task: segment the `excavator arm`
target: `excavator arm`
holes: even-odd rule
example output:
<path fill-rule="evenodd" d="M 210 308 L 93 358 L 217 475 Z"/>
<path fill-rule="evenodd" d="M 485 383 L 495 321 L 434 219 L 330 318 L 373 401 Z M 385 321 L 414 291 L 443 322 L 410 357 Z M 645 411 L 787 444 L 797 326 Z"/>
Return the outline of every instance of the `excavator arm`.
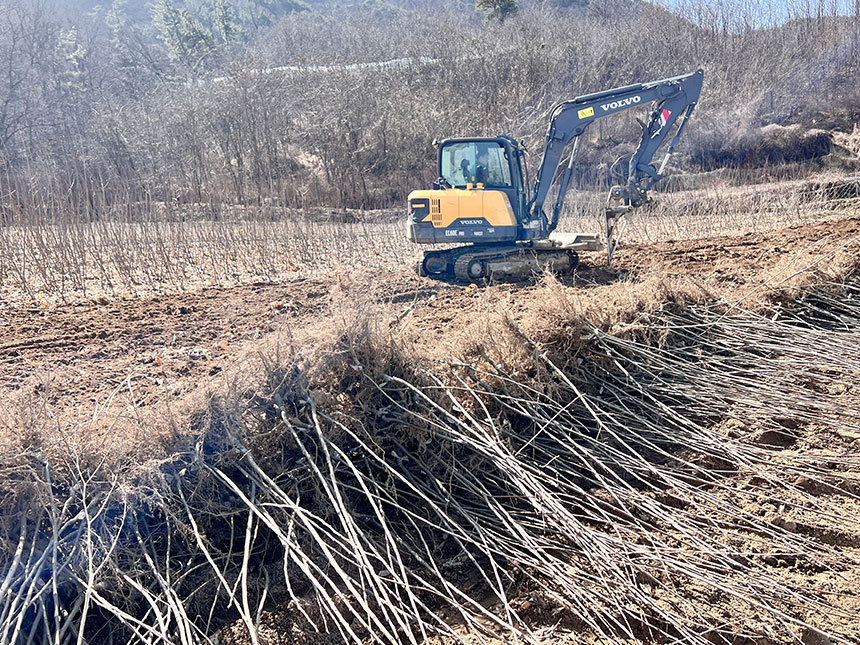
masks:
<path fill-rule="evenodd" d="M 524 225 L 545 227 L 547 235 L 557 227 L 565 197 L 572 175 L 574 161 L 580 137 L 594 120 L 654 101 L 654 107 L 647 123 L 641 122 L 642 134 L 638 147 L 630 159 L 627 184 L 611 188 L 605 216 L 607 244 L 610 262 L 617 240 L 613 238 L 618 220 L 624 213 L 640 205 L 646 200 L 648 191 L 659 180 L 701 92 L 703 71 L 699 70 L 692 73 L 651 82 L 627 86 L 578 97 L 557 105 L 552 112 L 543 155 L 528 210 L 529 221 Z M 573 140 L 573 145 L 567 165 L 561 176 L 558 192 L 550 217 L 545 214 L 544 205 L 566 148 Z M 675 123 L 679 123 L 659 169 L 650 164 L 655 154 L 666 139 Z"/>

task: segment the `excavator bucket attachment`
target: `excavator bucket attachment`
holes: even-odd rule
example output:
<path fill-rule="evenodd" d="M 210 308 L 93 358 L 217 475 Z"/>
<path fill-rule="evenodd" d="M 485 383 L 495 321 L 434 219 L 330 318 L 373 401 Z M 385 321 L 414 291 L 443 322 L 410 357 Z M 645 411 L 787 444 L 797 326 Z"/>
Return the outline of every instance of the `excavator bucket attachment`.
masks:
<path fill-rule="evenodd" d="M 607 268 L 611 268 L 612 259 L 626 228 L 628 221 L 623 219 L 623 215 L 632 210 L 633 206 L 607 206 L 605 213 L 605 232 L 607 259 Z"/>

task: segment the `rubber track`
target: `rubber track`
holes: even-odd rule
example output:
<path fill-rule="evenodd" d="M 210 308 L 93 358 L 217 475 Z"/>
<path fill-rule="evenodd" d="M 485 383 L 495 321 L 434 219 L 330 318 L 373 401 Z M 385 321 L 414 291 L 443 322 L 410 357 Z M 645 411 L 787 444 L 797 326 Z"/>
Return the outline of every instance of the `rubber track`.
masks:
<path fill-rule="evenodd" d="M 436 279 L 451 279 L 470 282 L 474 280 L 465 272 L 471 261 L 477 258 L 485 260 L 498 260 L 519 255 L 522 251 L 530 251 L 540 255 L 546 253 L 559 253 L 563 249 L 535 249 L 517 245 L 503 246 L 468 246 L 438 251 L 430 251 L 425 254 L 425 258 L 430 254 L 445 258 L 446 262 L 446 272 L 435 274 L 425 274 L 429 277 Z"/>

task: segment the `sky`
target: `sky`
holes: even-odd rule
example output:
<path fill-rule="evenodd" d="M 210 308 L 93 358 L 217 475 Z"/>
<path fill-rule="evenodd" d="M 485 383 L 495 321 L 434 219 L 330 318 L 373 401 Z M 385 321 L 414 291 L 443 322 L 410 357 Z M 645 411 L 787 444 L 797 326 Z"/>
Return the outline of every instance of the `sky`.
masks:
<path fill-rule="evenodd" d="M 681 0 L 650 0 L 653 4 L 657 4 L 682 15 L 695 22 L 708 21 L 717 13 L 723 16 L 736 16 L 741 23 L 747 23 L 757 27 L 783 23 L 793 18 L 841 15 L 854 15 L 860 5 L 860 0 Z"/>

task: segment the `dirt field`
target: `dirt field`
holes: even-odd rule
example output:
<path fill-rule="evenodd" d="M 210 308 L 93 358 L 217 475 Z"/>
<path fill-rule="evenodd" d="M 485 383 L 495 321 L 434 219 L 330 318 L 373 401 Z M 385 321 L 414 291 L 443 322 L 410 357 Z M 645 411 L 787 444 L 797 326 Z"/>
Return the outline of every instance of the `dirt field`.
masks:
<path fill-rule="evenodd" d="M 569 353 L 559 344 L 577 338 L 576 330 L 558 328 L 583 319 L 610 332 L 633 327 L 642 312 L 724 300 L 727 312 L 758 311 L 776 321 L 804 287 L 856 277 L 860 255 L 860 218 L 848 214 L 843 218 L 766 233 L 623 246 L 609 270 L 601 253 L 586 254 L 575 276 L 558 281 L 551 277 L 518 284 L 466 285 L 435 282 L 415 276 L 410 266 L 396 272 L 353 271 L 332 279 L 306 279 L 150 298 L 93 302 L 74 306 L 0 310 L 0 406 L 4 411 L 3 448 L 12 454 L 34 444 L 50 454 L 52 442 L 74 445 L 76 453 L 127 462 L 166 459 L 187 434 L 205 401 L 242 384 L 243 371 L 252 370 L 273 347 L 300 348 L 308 361 L 319 338 L 327 342 L 356 321 L 371 321 L 395 341 L 408 344 L 414 359 L 455 359 L 486 350 L 507 320 L 557 357 Z M 860 623 L 860 524 L 839 519 L 860 517 L 860 431 L 849 414 L 860 405 L 860 384 L 850 368 L 820 378 L 808 359 L 783 357 L 787 377 L 798 381 L 799 398 L 787 401 L 786 418 L 820 417 L 820 423 L 756 418 L 755 384 L 750 386 L 744 409 L 725 412 L 715 430 L 728 438 L 745 437 L 767 450 L 775 473 L 784 466 L 792 473 L 806 459 L 821 465 L 820 479 L 798 475 L 776 486 L 759 472 L 734 470 L 709 492 L 714 540 L 775 584 L 829 601 L 840 610 L 828 613 L 813 604 L 787 612 L 808 626 L 788 630 L 804 643 L 830 643 L 813 626 L 849 636 Z M 657 574 L 644 588 L 656 606 L 664 605 L 696 622 L 698 610 L 725 618 L 724 626 L 711 634 L 714 643 L 785 643 L 785 629 L 771 613 L 761 613 L 701 581 Z M 524 584 L 510 601 L 541 643 L 594 642 L 576 616 L 563 613 L 541 585 Z M 787 550 L 757 527 L 723 525 L 722 505 L 732 505 L 769 526 L 777 526 L 839 559 L 840 566 L 822 565 Z M 294 607 L 281 598 L 262 617 L 260 643 L 302 642 Z M 652 521 L 651 528 L 677 549 L 691 548 L 669 519 Z M 671 489 L 641 497 L 684 510 Z M 241 621 L 224 633 L 226 642 L 248 643 Z M 819 391 L 822 405 L 836 405 L 832 428 L 815 400 Z M 475 637 L 451 615 L 452 630 L 471 643 Z M 740 589 L 747 583 L 741 573 L 722 579 Z M 642 642 L 664 642 L 650 632 L 643 622 Z M 839 478 L 838 486 L 827 485 L 829 467 Z M 489 610 L 504 613 L 504 607 L 491 605 Z M 594 500 L 606 494 L 593 488 Z M 718 460 L 706 468 L 722 469 Z"/>
<path fill-rule="evenodd" d="M 374 302 L 421 331 L 428 345 L 460 336 L 463 331 L 481 324 L 487 313 L 502 311 L 516 319 L 532 315 L 544 292 L 535 282 L 482 287 L 435 282 L 415 277 L 410 266 L 399 272 L 354 272 L 335 279 L 305 279 L 276 284 L 258 284 L 161 297 L 96 302 L 51 308 L 0 310 L 0 404 L 7 406 L 23 395 L 45 401 L 59 423 L 72 426 L 91 418 L 98 407 L 104 420 L 178 399 L 205 384 L 218 384 L 219 375 L 271 334 L 292 334 L 324 324 L 347 302 L 355 304 Z M 565 280 L 582 302 L 583 310 L 651 291 L 654 279 L 683 280 L 706 297 L 744 302 L 809 268 L 828 268 L 841 259 L 840 253 L 856 252 L 860 235 L 860 219 L 848 218 L 767 233 L 642 245 L 623 245 L 611 270 L 605 269 L 605 258 L 599 253 L 585 254 L 574 278 Z"/>

